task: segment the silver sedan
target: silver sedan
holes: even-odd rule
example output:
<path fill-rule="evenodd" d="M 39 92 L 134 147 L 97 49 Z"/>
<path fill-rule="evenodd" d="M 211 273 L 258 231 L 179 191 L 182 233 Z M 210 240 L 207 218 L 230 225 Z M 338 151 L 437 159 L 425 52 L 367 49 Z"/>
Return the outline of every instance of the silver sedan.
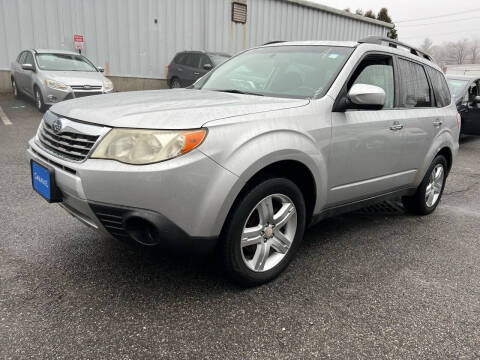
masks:
<path fill-rule="evenodd" d="M 23 94 L 33 99 L 38 110 L 43 112 L 46 107 L 61 101 L 85 96 L 109 93 L 114 91 L 112 82 L 103 75 L 103 68 L 94 66 L 87 58 L 74 52 L 53 50 L 23 50 L 11 65 L 11 79 L 13 91 L 15 96 Z"/>

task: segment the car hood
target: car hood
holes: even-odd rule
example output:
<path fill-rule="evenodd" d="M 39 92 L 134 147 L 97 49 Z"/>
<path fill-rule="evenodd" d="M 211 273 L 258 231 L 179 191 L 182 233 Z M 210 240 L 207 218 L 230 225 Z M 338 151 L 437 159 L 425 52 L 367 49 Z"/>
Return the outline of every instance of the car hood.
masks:
<path fill-rule="evenodd" d="M 88 85 L 95 86 L 103 85 L 105 78 L 103 74 L 99 72 L 90 72 L 68 71 L 49 71 L 44 73 L 45 78 L 51 79 L 62 82 L 70 86 Z"/>
<path fill-rule="evenodd" d="M 88 122 L 114 127 L 146 128 L 155 129 L 183 129 L 200 127 L 209 121 L 249 114 L 302 106 L 308 104 L 309 100 L 301 99 L 290 99 L 236 94 L 205 90 L 181 89 L 173 89 L 170 90 L 140 91 L 91 96 L 58 103 L 52 107 L 51 111 L 61 116 Z"/>

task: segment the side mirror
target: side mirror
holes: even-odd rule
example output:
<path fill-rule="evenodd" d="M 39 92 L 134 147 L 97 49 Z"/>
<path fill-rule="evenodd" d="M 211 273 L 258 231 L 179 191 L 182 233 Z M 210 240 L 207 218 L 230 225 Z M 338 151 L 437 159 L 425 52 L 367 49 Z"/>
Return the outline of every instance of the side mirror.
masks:
<path fill-rule="evenodd" d="M 351 88 L 347 95 L 348 99 L 353 105 L 351 108 L 369 109 L 381 109 L 385 105 L 386 95 L 384 90 L 380 87 L 372 85 L 366 84 L 354 84 Z"/>
<path fill-rule="evenodd" d="M 24 70 L 28 70 L 33 71 L 34 69 L 33 65 L 28 63 L 24 63 L 23 65 L 22 63 L 22 69 Z"/>
<path fill-rule="evenodd" d="M 204 63 L 203 68 L 206 70 L 211 70 L 213 67 L 213 65 L 209 63 L 205 64 Z"/>
<path fill-rule="evenodd" d="M 106 70 L 102 67 L 97 67 L 97 70 L 102 73 Z"/>
<path fill-rule="evenodd" d="M 473 103 L 476 104 L 480 104 L 480 96 L 475 96 L 473 100 Z"/>

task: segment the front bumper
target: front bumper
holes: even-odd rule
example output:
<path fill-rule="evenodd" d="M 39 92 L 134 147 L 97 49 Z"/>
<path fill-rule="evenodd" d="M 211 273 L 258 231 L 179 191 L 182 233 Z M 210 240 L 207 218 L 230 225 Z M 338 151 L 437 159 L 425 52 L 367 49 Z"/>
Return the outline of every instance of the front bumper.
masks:
<path fill-rule="evenodd" d="M 62 101 L 73 99 L 80 97 L 97 95 L 106 94 L 114 93 L 114 89 L 106 91 L 102 89 L 89 91 L 75 90 L 70 89 L 65 91 L 53 89 L 46 87 L 44 89 L 44 103 L 50 106 Z"/>
<path fill-rule="evenodd" d="M 89 159 L 81 163 L 76 163 L 56 158 L 45 151 L 32 139 L 29 143 L 28 155 L 30 159 L 51 166 L 55 169 L 55 182 L 62 194 L 63 200 L 60 204 L 70 213 L 86 224 L 115 237 L 129 237 L 141 242 L 140 238 L 135 236 L 136 228 L 141 227 L 142 221 L 148 221 L 153 227 L 154 235 L 158 237 L 159 241 L 170 247 L 185 247 L 190 244 L 189 248 L 195 249 L 210 248 L 219 234 L 229 209 L 224 202 L 238 178 L 223 168 L 199 151 L 195 150 L 183 156 L 156 164 L 140 166 L 129 165 L 109 160 Z M 147 239 L 144 243 L 153 243 Z M 140 223 L 134 219 L 141 219 Z"/>

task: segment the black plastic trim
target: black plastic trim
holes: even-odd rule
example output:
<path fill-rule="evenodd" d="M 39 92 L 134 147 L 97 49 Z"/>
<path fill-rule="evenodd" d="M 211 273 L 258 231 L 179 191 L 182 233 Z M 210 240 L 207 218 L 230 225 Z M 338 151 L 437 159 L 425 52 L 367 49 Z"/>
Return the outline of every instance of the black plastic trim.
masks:
<path fill-rule="evenodd" d="M 357 210 L 370 205 L 384 201 L 393 199 L 404 196 L 410 196 L 414 194 L 417 188 L 404 188 L 402 189 L 398 189 L 388 193 L 370 197 L 365 199 L 361 199 L 356 201 L 345 204 L 341 204 L 325 209 L 319 213 L 313 216 L 312 220 L 310 225 L 313 225 L 324 219 Z"/>
<path fill-rule="evenodd" d="M 149 210 L 138 208 L 115 205 L 89 201 L 89 206 L 103 226 L 113 237 L 123 239 L 130 239 L 149 246 L 158 245 L 180 253 L 195 254 L 207 254 L 213 251 L 217 243 L 218 236 L 206 237 L 200 237 L 190 236 L 177 225 L 162 214 Z M 137 235 L 134 230 L 129 225 L 130 222 L 139 220 L 150 223 L 153 227 L 147 238 L 143 238 Z"/>

